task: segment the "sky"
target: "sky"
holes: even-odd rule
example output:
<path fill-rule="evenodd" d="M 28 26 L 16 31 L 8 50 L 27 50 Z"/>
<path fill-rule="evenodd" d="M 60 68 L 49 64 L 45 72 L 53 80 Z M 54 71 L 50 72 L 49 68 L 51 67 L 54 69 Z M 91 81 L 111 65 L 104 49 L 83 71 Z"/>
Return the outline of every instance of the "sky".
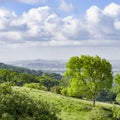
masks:
<path fill-rule="evenodd" d="M 68 59 L 72 56 L 89 55 L 93 56 L 98 55 L 103 58 L 110 59 L 120 59 L 120 0 L 0 0 L 0 62 L 7 61 L 23 60 L 46 59 L 51 60 L 58 59 Z"/>

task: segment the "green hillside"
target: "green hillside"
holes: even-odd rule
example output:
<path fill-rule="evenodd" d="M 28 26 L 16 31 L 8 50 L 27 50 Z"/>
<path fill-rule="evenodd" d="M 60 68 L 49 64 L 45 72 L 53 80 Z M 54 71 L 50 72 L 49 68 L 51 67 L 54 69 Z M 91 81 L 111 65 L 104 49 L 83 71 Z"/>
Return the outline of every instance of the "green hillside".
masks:
<path fill-rule="evenodd" d="M 15 66 L 10 65 L 6 64 L 0 62 L 0 70 L 4 70 L 2 69 L 14 71 L 22 73 L 30 74 L 35 75 L 39 75 L 39 76 L 43 74 L 44 73 L 40 70 L 36 71 L 37 70 L 32 70 L 27 68 Z"/>
<path fill-rule="evenodd" d="M 113 120 L 113 116 L 112 111 L 113 106 L 114 105 L 105 103 L 97 102 L 96 104 L 96 108 L 93 109 L 92 107 L 92 103 L 89 101 L 87 101 L 79 99 L 68 97 L 63 96 L 49 92 L 39 90 L 31 89 L 23 87 L 14 87 L 14 89 L 21 92 L 25 90 L 31 97 L 32 98 L 36 100 L 36 99 L 40 99 L 40 98 L 47 102 L 52 106 L 53 106 L 58 110 L 56 110 L 58 117 L 62 119 L 63 120 L 104 120 L 102 119 L 109 120 Z"/>

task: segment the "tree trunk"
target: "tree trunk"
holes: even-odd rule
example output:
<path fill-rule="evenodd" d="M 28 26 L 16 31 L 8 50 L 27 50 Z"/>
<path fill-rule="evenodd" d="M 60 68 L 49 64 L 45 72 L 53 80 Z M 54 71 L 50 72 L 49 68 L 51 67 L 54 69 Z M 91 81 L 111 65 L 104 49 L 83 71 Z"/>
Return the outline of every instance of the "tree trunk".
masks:
<path fill-rule="evenodd" d="M 94 92 L 93 94 L 92 101 L 93 99 L 92 103 L 93 101 L 93 107 L 95 107 L 96 98 L 96 94 Z"/>
<path fill-rule="evenodd" d="M 93 98 L 93 107 L 95 107 L 95 98 Z"/>

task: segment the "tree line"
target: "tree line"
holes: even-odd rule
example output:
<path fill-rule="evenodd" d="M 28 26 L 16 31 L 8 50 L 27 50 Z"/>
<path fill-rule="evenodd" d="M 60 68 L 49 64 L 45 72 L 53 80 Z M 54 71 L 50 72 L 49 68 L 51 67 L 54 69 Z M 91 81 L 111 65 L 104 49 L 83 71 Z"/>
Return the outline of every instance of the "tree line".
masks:
<path fill-rule="evenodd" d="M 19 86 L 24 86 L 34 88 L 38 88 L 44 90 L 50 90 L 50 88 L 56 85 L 56 86 L 58 85 L 60 80 L 62 76 L 60 74 L 52 73 L 44 73 L 41 75 L 40 76 L 32 74 L 28 74 L 23 72 L 18 72 L 5 69 L 1 69 L 0 72 L 0 83 L 8 82 L 12 82 L 14 85 Z"/>

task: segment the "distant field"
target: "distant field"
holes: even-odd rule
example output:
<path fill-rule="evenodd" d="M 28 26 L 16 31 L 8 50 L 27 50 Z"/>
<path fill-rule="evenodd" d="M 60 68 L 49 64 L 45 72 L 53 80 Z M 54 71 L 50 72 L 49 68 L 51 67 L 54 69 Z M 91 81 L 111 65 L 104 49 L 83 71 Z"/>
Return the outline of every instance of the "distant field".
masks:
<path fill-rule="evenodd" d="M 96 119 L 92 119 L 92 117 L 96 116 L 97 113 L 99 117 L 99 114 L 105 114 L 105 120 L 114 120 L 111 117 L 111 109 L 113 106 L 114 105 L 105 103 L 97 102 L 96 104 L 97 108 L 101 108 L 103 109 L 102 112 L 104 113 L 100 113 L 97 111 L 94 112 L 92 106 L 91 107 L 92 103 L 90 101 L 80 100 L 82 99 L 77 99 L 69 97 L 67 97 L 56 94 L 49 92 L 38 90 L 32 89 L 21 87 L 22 88 L 16 87 L 13 89 L 20 90 L 21 92 L 25 90 L 33 99 L 39 99 L 39 98 L 43 99 L 43 100 L 48 102 L 48 103 L 56 108 L 57 108 L 57 115 L 63 120 L 98 120 Z M 97 119 L 100 120 L 102 119 Z"/>

